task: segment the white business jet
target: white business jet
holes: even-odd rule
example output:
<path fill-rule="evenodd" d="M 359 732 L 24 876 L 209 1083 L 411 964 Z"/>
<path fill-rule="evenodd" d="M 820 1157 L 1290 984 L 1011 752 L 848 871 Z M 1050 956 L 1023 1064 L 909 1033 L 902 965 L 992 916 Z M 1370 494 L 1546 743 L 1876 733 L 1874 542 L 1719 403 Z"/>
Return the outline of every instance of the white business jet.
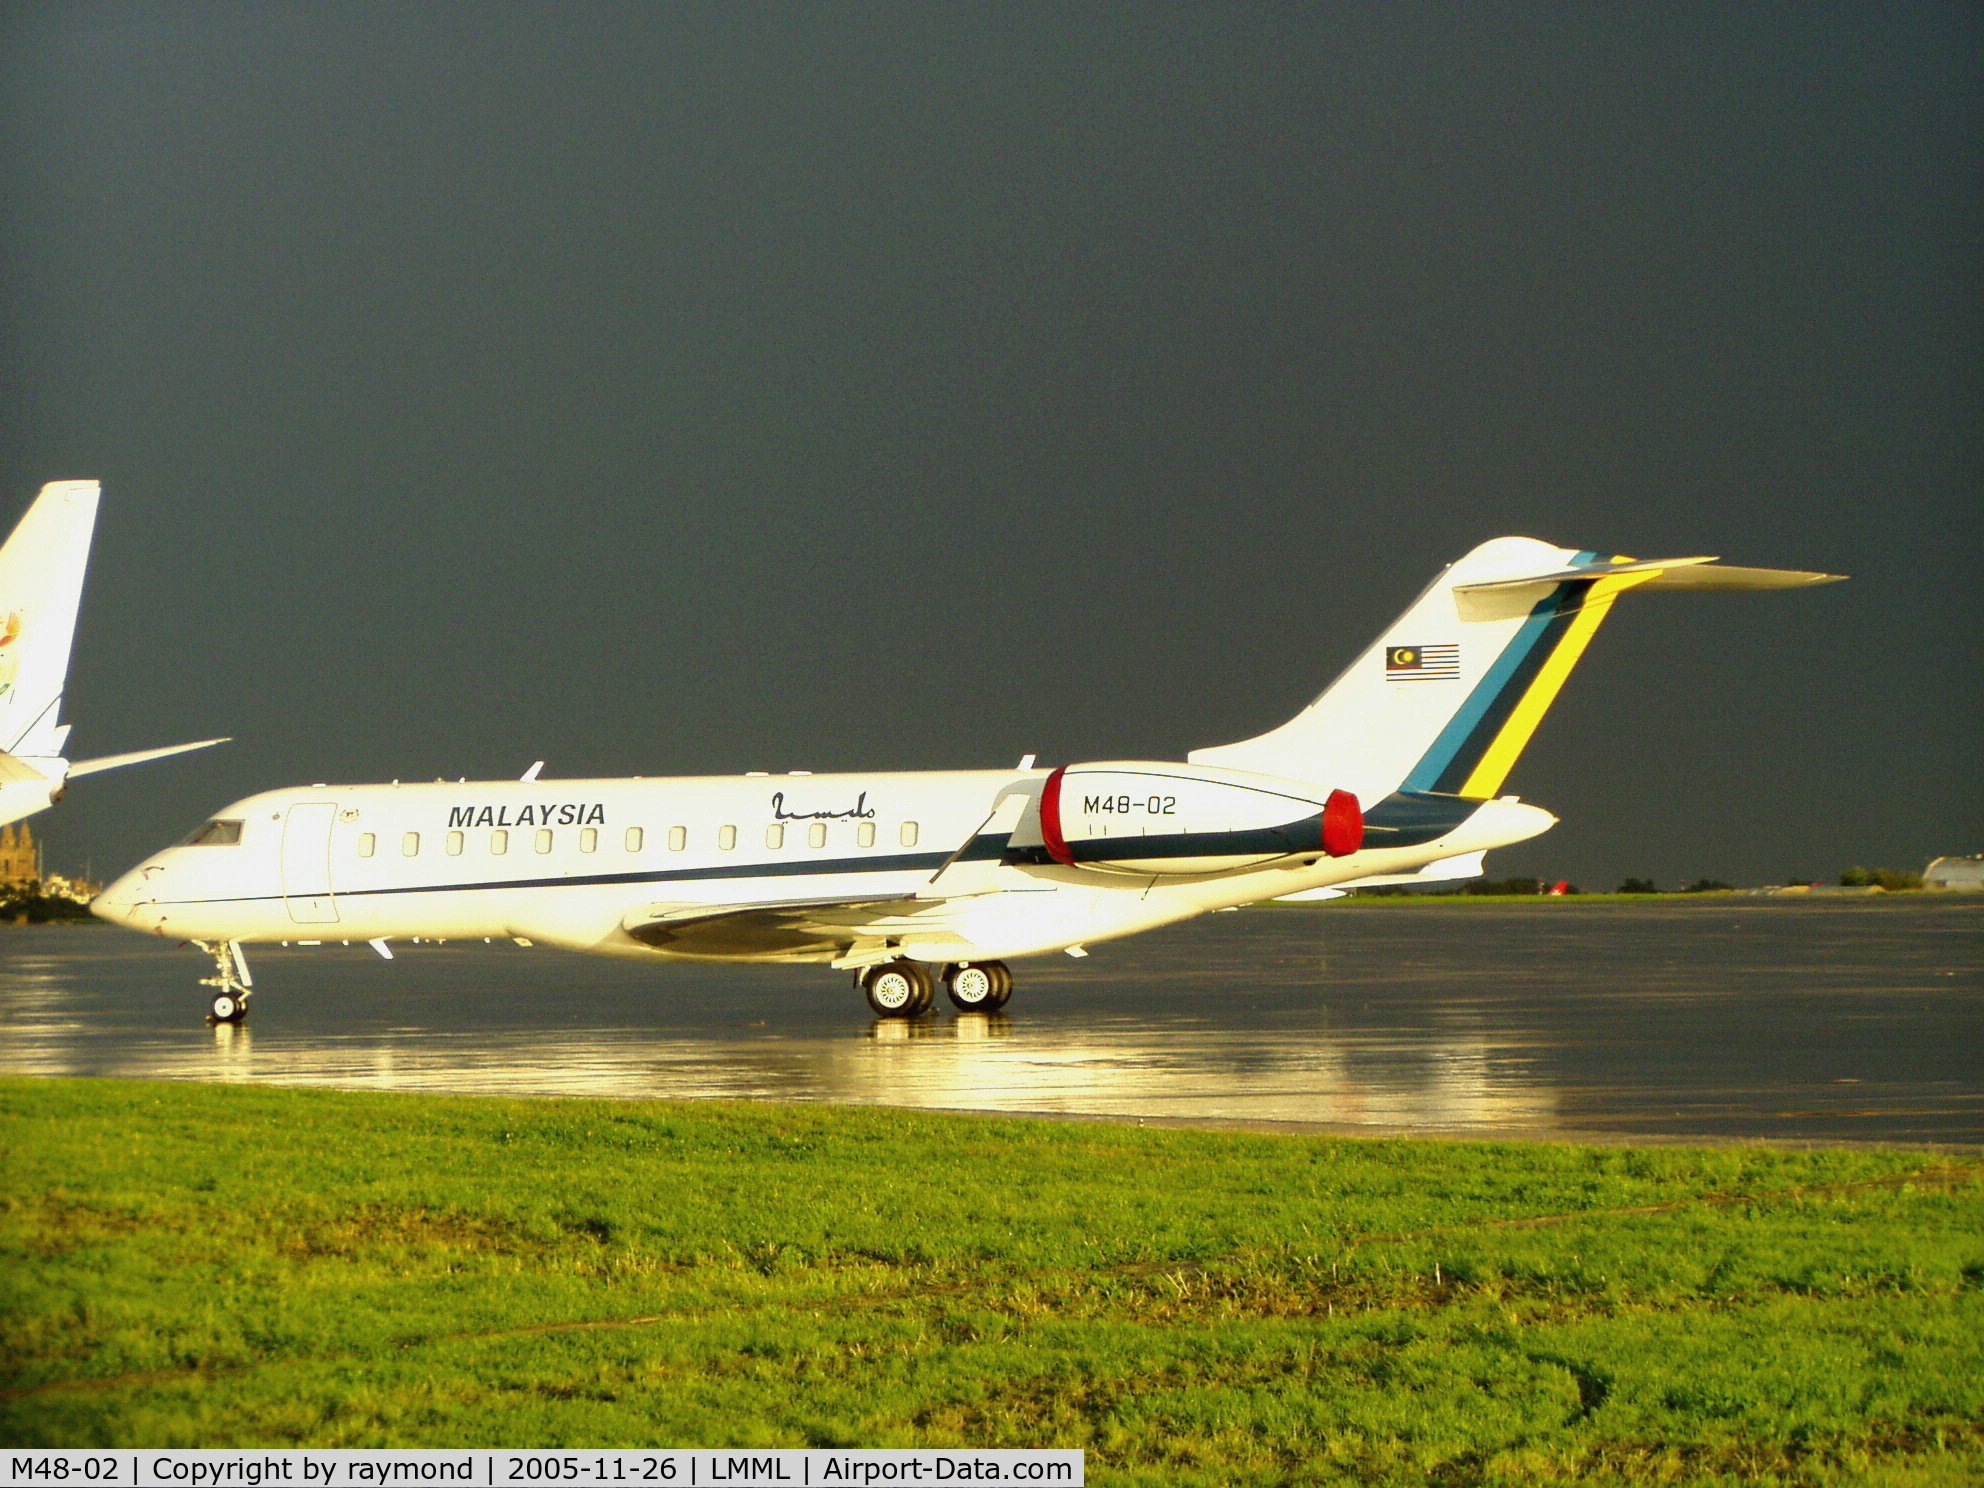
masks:
<path fill-rule="evenodd" d="M 99 499 L 98 482 L 70 481 L 46 484 L 0 550 L 0 826 L 49 808 L 63 796 L 68 781 L 92 774 L 228 742 L 214 739 L 71 762 L 64 756 L 71 727 L 58 721 Z"/>
<path fill-rule="evenodd" d="M 1008 959 L 1064 951 L 1249 902 L 1477 876 L 1484 851 L 1535 837 L 1557 818 L 1499 792 L 1511 767 L 1616 597 L 1627 590 L 1750 590 L 1824 583 L 1836 575 L 1727 567 L 1701 557 L 1636 562 L 1506 537 L 1484 544 L 1450 567 L 1310 706 L 1266 735 L 1191 753 L 1188 762 L 1116 761 L 978 771 L 582 780 L 482 782 L 296 787 L 242 799 L 121 878 L 92 904 L 98 916 L 166 937 L 195 940 L 216 959 L 212 1018 L 240 1018 L 251 987 L 243 943 L 366 941 L 389 957 L 391 939 L 503 938 L 634 958 L 822 963 L 854 972 L 877 1016 L 904 1019 L 927 1011 L 939 983 L 960 1010 L 995 1010 L 1011 994 Z"/>

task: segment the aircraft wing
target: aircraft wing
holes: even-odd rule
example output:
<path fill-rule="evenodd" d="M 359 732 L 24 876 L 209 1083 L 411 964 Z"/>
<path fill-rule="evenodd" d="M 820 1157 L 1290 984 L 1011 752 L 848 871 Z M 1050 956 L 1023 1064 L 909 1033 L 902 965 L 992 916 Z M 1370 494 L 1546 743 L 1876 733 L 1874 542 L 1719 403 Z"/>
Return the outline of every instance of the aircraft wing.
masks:
<path fill-rule="evenodd" d="M 956 898 L 978 897 L 969 895 L 943 899 L 852 897 L 726 905 L 650 906 L 627 916 L 622 927 L 638 942 L 682 955 L 749 956 L 803 960 L 831 959 L 837 966 L 869 965 L 893 957 L 889 942 L 908 932 L 944 929 L 957 917 Z"/>
<path fill-rule="evenodd" d="M 69 780 L 99 772 L 202 749 L 232 741 L 228 738 L 216 738 L 207 740 L 162 747 L 79 761 L 69 766 L 67 773 Z"/>
<path fill-rule="evenodd" d="M 819 898 L 726 905 L 650 905 L 625 917 L 622 928 L 641 943 L 685 955 L 762 956 L 807 960 L 830 959 L 837 968 L 870 965 L 892 958 L 903 934 L 947 929 L 961 916 L 957 905 L 998 891 L 997 869 L 1005 846 L 1029 798 L 1023 792 L 1003 796 L 978 828 L 968 835 L 922 887 L 908 895 Z"/>

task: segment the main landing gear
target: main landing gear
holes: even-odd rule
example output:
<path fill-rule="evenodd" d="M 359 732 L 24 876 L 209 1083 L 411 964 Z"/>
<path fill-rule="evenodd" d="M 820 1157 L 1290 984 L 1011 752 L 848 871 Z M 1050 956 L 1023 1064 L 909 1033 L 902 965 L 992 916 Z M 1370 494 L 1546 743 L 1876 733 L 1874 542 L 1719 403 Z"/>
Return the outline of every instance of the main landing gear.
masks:
<path fill-rule="evenodd" d="M 203 979 L 201 985 L 217 989 L 210 1005 L 209 1021 L 217 1023 L 237 1023 L 245 1017 L 252 992 L 252 977 L 240 944 L 230 941 L 212 943 L 197 940 L 198 945 L 214 958 L 218 975 Z"/>
<path fill-rule="evenodd" d="M 1012 995 L 1013 975 L 1002 961 L 955 964 L 945 969 L 944 984 L 948 997 L 958 1010 L 968 1012 L 991 1012 L 1002 1008 Z"/>
<path fill-rule="evenodd" d="M 937 977 L 929 965 L 904 958 L 874 966 L 860 977 L 860 985 L 875 1016 L 887 1019 L 913 1019 L 926 1013 L 933 1004 Z M 941 968 L 941 981 L 954 1007 L 967 1012 L 990 1012 L 1002 1008 L 1012 993 L 1013 977 L 1002 961 L 956 963 Z"/>

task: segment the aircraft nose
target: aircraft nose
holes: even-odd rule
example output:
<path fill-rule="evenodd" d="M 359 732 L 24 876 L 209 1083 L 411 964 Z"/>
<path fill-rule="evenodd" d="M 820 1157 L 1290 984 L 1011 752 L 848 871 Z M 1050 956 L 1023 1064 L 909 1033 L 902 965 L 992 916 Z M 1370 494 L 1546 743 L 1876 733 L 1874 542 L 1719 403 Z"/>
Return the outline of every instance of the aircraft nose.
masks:
<path fill-rule="evenodd" d="M 136 928 L 150 928 L 148 923 L 141 923 L 140 912 L 143 907 L 148 907 L 155 896 L 149 885 L 151 880 L 145 867 L 141 866 L 121 876 L 91 900 L 88 906 L 92 914 L 112 922 Z"/>

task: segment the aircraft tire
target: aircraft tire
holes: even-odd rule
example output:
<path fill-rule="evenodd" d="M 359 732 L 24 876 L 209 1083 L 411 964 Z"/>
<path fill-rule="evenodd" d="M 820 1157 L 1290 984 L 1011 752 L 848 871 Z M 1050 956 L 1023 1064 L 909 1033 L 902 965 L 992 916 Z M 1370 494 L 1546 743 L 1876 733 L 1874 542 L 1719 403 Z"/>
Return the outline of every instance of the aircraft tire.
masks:
<path fill-rule="evenodd" d="M 954 965 L 946 969 L 944 977 L 945 990 L 954 1007 L 963 1012 L 987 1012 L 998 1006 L 1001 982 L 995 971 L 982 964 L 975 963 L 967 965 Z"/>
<path fill-rule="evenodd" d="M 927 1011 L 935 996 L 930 970 L 920 963 L 903 958 L 872 968 L 863 978 L 862 986 L 869 1005 L 877 1017 L 889 1019 L 912 1019 Z"/>
<path fill-rule="evenodd" d="M 244 1000 L 230 993 L 222 992 L 213 997 L 211 1008 L 211 1015 L 215 1022 L 238 1022 L 245 1015 L 246 1005 Z"/>
<path fill-rule="evenodd" d="M 1001 961 L 975 963 L 993 977 L 995 988 L 992 999 L 982 1010 L 995 1011 L 1004 1007 L 1012 995 L 1014 980 L 1010 969 Z"/>

